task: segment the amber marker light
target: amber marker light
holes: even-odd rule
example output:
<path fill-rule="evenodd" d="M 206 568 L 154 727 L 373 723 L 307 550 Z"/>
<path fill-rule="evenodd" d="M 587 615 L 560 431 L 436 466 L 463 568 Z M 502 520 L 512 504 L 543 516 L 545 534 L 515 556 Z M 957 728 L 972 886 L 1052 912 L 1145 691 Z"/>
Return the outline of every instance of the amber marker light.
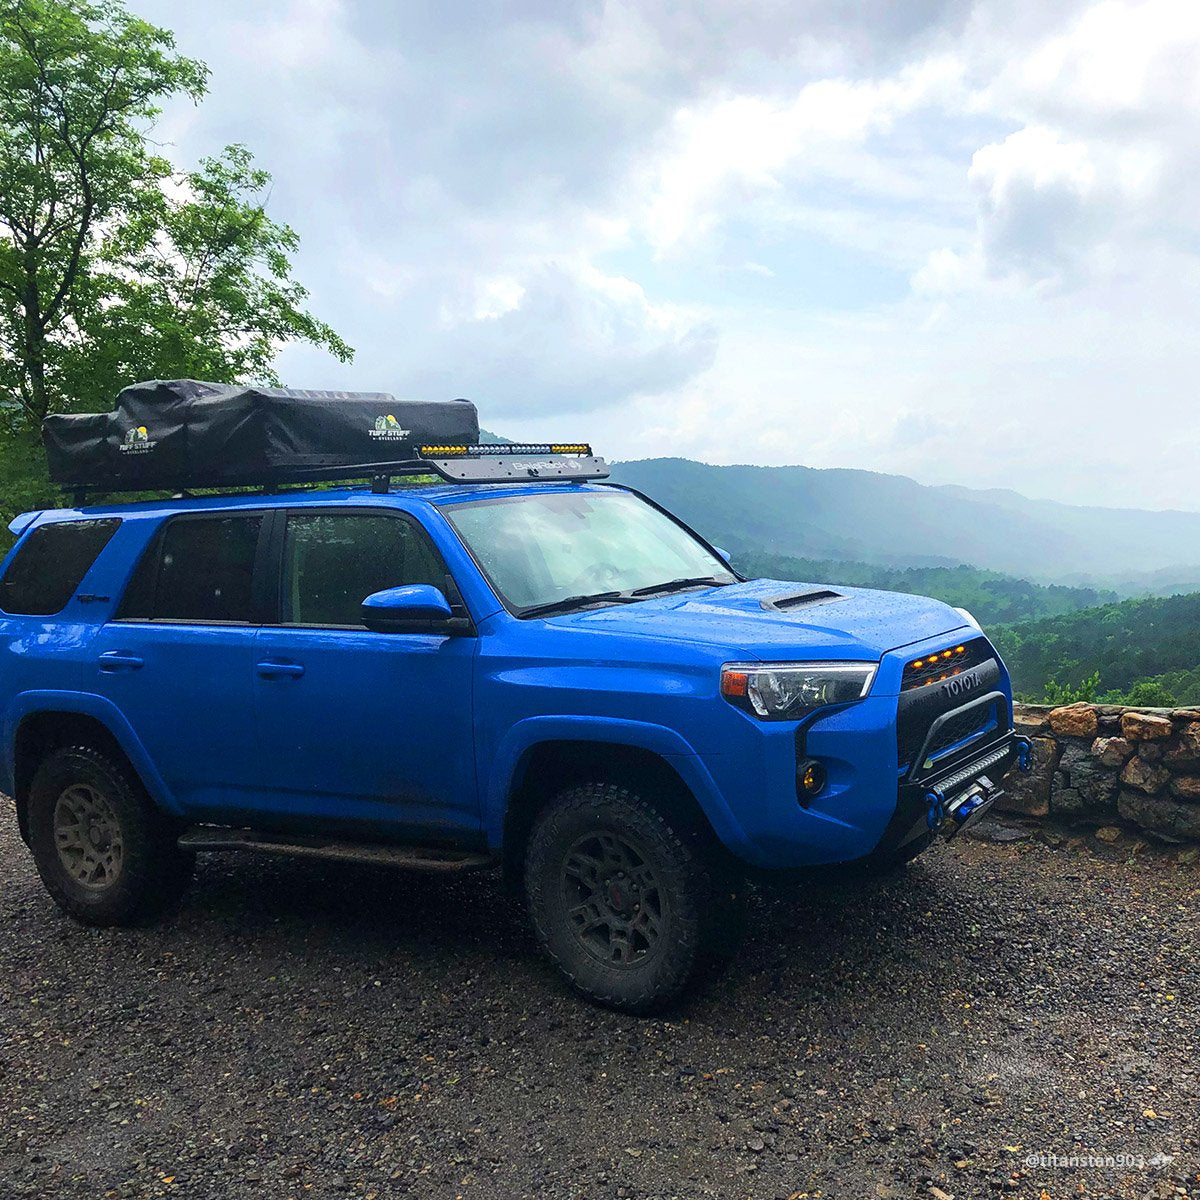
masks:
<path fill-rule="evenodd" d="M 797 788 L 798 798 L 802 804 L 818 794 L 826 784 L 827 774 L 825 767 L 818 760 L 809 759 L 799 762 L 797 770 Z"/>
<path fill-rule="evenodd" d="M 745 672 L 726 671 L 721 676 L 721 690 L 723 695 L 727 697 L 746 697 L 748 693 L 749 674 Z"/>

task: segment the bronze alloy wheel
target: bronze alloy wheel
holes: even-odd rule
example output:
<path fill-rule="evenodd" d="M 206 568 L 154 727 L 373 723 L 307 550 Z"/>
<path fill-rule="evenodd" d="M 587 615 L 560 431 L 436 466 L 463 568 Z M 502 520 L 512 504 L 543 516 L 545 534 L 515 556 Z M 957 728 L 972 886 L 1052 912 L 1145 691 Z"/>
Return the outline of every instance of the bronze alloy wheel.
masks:
<path fill-rule="evenodd" d="M 174 819 L 154 804 L 127 760 L 109 748 L 82 743 L 50 749 L 34 771 L 25 797 L 30 848 L 46 890 L 62 910 L 86 924 L 96 926 L 131 925 L 161 911 L 179 898 L 192 874 L 194 856 L 177 846 L 179 828 Z"/>
<path fill-rule="evenodd" d="M 54 842 L 61 864 L 68 875 L 81 886 L 92 891 L 102 891 L 112 886 L 120 876 L 124 857 L 124 839 L 120 823 L 112 806 L 102 792 L 92 785 L 80 782 L 63 789 L 56 802 L 53 817 Z"/>

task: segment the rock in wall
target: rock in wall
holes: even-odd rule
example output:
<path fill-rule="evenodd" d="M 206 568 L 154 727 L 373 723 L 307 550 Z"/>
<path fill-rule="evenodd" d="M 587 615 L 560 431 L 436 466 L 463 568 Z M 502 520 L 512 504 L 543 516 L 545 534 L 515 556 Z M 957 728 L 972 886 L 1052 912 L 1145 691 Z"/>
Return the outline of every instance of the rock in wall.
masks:
<path fill-rule="evenodd" d="M 1074 823 L 1102 825 L 1123 821 L 1163 837 L 1180 840 L 1200 839 L 1200 711 L 1194 709 L 1156 710 L 1080 703 L 1059 708 L 1015 704 L 1013 717 L 1018 731 L 1031 738 L 1034 747 L 1030 774 L 1011 771 L 1005 781 L 1006 793 L 997 802 L 997 809 Z"/>

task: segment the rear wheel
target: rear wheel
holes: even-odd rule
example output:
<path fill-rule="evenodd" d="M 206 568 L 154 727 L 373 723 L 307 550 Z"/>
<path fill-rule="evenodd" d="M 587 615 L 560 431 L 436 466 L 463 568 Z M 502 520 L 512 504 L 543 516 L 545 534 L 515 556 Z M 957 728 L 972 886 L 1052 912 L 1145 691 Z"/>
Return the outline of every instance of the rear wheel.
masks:
<path fill-rule="evenodd" d="M 157 911 L 179 897 L 191 877 L 195 857 L 177 848 L 174 824 L 155 807 L 125 763 L 89 745 L 55 749 L 39 766 L 30 785 L 28 808 L 31 851 L 45 887 L 60 908 L 82 922 L 96 926 L 130 924 Z"/>
<path fill-rule="evenodd" d="M 700 841 L 680 832 L 643 797 L 618 784 L 596 783 L 565 790 L 542 811 L 534 825 L 526 857 L 525 884 L 532 922 L 543 948 L 574 988 L 595 1001 L 630 1012 L 645 1013 L 665 1008 L 683 992 L 711 951 L 709 938 L 719 906 L 712 861 Z"/>

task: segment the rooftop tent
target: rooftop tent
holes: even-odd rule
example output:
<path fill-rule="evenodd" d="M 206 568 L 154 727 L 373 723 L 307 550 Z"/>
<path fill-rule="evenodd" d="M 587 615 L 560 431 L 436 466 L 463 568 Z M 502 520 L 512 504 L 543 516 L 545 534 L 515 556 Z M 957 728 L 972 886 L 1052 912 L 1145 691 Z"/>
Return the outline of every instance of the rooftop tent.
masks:
<path fill-rule="evenodd" d="M 260 485 L 298 482 L 352 467 L 399 462 L 419 458 L 418 445 L 433 443 L 475 444 L 480 433 L 475 405 L 465 400 L 433 401 L 398 400 L 388 394 L 292 390 L 180 380 L 139 383 L 122 390 L 112 414 L 51 415 L 42 423 L 51 480 L 66 487 L 134 491 L 138 490 Z"/>

